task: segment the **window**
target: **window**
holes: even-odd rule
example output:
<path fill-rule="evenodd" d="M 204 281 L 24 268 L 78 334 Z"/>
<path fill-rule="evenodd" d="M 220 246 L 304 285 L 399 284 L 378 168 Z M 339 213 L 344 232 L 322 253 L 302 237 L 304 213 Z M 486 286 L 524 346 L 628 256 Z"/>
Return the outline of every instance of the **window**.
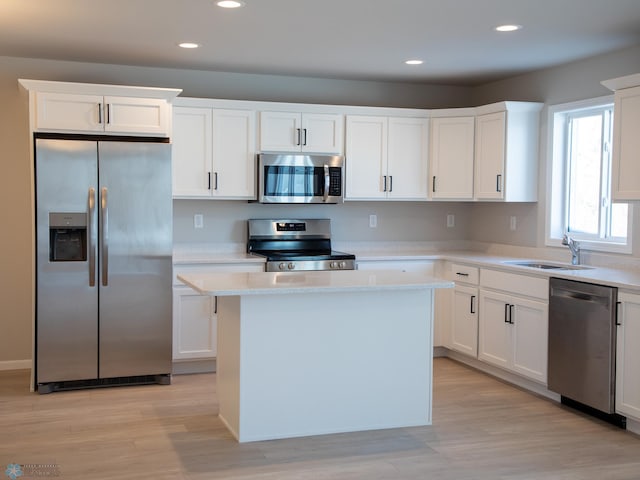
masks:
<path fill-rule="evenodd" d="M 547 209 L 548 226 L 547 245 L 557 245 L 565 232 L 578 241 L 583 249 L 616 252 L 631 252 L 631 241 L 628 226 L 630 222 L 631 208 L 627 203 L 611 203 L 611 150 L 613 115 L 613 105 L 611 96 L 595 100 L 555 106 L 549 109 L 551 162 L 550 199 Z"/>

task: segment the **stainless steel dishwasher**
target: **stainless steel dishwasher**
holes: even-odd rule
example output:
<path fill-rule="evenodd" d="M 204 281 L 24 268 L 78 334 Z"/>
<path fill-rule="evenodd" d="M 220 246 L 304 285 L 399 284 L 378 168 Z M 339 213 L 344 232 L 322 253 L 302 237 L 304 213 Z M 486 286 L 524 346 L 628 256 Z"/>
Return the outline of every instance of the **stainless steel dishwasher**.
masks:
<path fill-rule="evenodd" d="M 567 399 L 608 414 L 614 414 L 616 322 L 617 288 L 556 278 L 550 278 L 549 312 L 548 375 L 548 389 L 560 394 L 564 404 Z"/>

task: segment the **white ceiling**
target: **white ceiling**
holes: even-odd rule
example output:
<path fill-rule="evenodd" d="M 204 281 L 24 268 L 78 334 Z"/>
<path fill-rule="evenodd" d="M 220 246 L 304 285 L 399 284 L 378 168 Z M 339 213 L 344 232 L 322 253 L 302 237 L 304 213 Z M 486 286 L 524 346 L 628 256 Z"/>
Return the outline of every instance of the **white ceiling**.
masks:
<path fill-rule="evenodd" d="M 107 63 L 236 72 L 468 85 L 478 84 L 640 44 L 640 0 L 247 0 L 244 8 L 232 10 L 221 9 L 211 0 L 0 0 L 0 55 Z M 523 30 L 509 34 L 493 32 L 493 27 L 505 23 L 523 24 Z M 199 42 L 203 46 L 196 50 L 179 49 L 176 44 L 183 41 Z M 422 58 L 425 64 L 415 67 L 405 66 L 403 61 L 410 58 Z"/>

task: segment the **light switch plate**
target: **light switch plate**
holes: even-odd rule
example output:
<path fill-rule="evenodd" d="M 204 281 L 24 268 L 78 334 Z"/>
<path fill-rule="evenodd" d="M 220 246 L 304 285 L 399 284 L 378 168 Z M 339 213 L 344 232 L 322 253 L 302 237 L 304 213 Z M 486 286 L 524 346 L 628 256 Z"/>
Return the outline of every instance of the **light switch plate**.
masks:
<path fill-rule="evenodd" d="M 204 224 L 203 214 L 195 214 L 194 217 L 194 228 L 199 229 L 203 228 Z"/>
<path fill-rule="evenodd" d="M 447 214 L 447 228 L 451 228 L 455 227 L 455 215 L 453 214 Z"/>

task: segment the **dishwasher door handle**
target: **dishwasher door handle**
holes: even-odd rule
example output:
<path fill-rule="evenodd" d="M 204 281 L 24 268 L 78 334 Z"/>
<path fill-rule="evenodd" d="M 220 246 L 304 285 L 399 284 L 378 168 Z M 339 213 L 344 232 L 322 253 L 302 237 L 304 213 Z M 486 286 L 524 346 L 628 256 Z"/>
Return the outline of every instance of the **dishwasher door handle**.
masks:
<path fill-rule="evenodd" d="M 610 297 L 606 296 L 595 295 L 576 291 L 569 291 L 556 289 L 552 289 L 551 297 L 562 298 L 598 303 L 608 304 Z"/>

